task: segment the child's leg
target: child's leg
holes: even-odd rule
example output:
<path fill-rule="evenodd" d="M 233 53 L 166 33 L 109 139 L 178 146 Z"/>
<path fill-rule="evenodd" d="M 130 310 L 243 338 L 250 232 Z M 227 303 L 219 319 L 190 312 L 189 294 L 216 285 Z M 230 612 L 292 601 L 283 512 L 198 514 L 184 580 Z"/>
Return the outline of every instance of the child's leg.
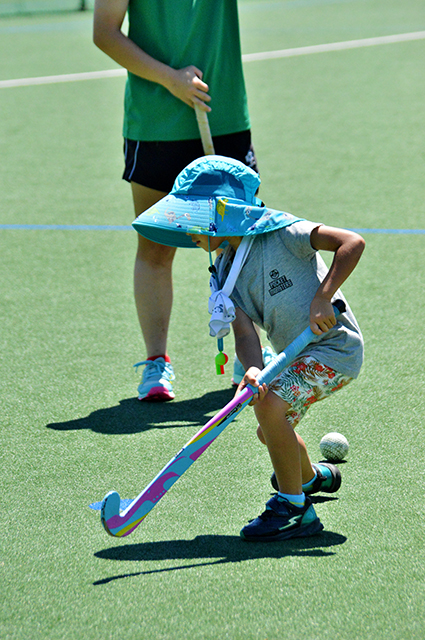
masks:
<path fill-rule="evenodd" d="M 296 435 L 300 449 L 301 466 L 302 476 L 302 483 L 303 485 L 311 481 L 315 477 L 316 473 L 312 466 L 309 455 L 308 456 L 307 448 L 303 440 L 300 435 L 296 433 Z"/>
<path fill-rule="evenodd" d="M 285 403 L 288 409 L 287 419 L 294 429 L 312 404 L 327 397 L 350 382 L 351 378 L 337 372 L 309 356 L 304 356 L 295 361 L 276 378 L 270 386 L 270 390 Z M 308 455 L 306 446 L 302 438 L 297 433 L 296 435 L 300 450 L 300 456 L 302 471 L 302 481 L 304 485 L 311 481 L 317 472 L 312 466 Z"/>
<path fill-rule="evenodd" d="M 298 495 L 302 493 L 302 468 L 300 447 L 297 436 L 294 431 L 286 416 L 290 405 L 270 391 L 263 400 L 254 406 L 255 412 L 260 425 L 261 440 L 266 444 L 278 482 L 279 490 L 286 494 Z M 313 469 L 310 477 L 314 475 Z"/>
<path fill-rule="evenodd" d="M 303 485 L 311 481 L 315 475 L 315 471 L 312 466 L 307 450 L 306 446 L 302 438 L 296 432 L 295 435 L 299 445 L 300 458 L 302 481 Z M 257 429 L 257 435 L 259 439 L 262 443 L 266 445 L 266 442 L 260 424 Z"/>
<path fill-rule="evenodd" d="M 322 530 L 323 526 L 316 513 L 309 497 L 305 496 L 302 490 L 301 471 L 301 454 L 302 448 L 294 431 L 287 417 L 287 413 L 290 405 L 271 391 L 262 400 L 254 405 L 256 416 L 260 424 L 261 435 L 268 449 L 278 483 L 279 492 L 270 498 L 266 505 L 266 510 L 241 530 L 241 537 L 246 540 L 267 542 L 297 537 L 314 535 Z"/>

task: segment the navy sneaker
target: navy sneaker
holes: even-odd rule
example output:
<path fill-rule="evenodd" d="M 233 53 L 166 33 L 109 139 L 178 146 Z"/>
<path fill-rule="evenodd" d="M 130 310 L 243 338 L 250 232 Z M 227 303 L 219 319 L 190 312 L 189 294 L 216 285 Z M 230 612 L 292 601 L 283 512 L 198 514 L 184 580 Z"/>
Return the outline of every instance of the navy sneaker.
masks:
<path fill-rule="evenodd" d="M 312 465 L 317 475 L 311 487 L 307 489 L 304 489 L 304 493 L 308 495 L 320 492 L 333 493 L 337 491 L 340 488 L 342 479 L 340 471 L 338 467 L 329 463 L 321 463 Z M 279 491 L 276 475 L 273 473 L 270 480 L 273 487 L 276 491 Z"/>
<path fill-rule="evenodd" d="M 241 530 L 240 534 L 242 538 L 248 541 L 270 542 L 288 539 L 290 538 L 311 536 L 318 533 L 324 528 L 318 517 L 310 500 L 307 496 L 304 507 L 298 507 L 294 505 L 287 500 L 275 494 L 266 504 L 266 509 L 262 514 L 252 521 Z"/>

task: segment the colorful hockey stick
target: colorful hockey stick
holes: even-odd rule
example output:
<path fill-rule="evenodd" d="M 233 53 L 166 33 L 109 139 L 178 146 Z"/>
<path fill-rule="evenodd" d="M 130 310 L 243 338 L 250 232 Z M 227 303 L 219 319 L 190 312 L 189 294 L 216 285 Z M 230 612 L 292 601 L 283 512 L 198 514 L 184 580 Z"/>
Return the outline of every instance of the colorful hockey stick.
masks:
<path fill-rule="evenodd" d="M 249 403 L 255 391 L 254 387 L 246 386 L 240 394 L 236 396 L 204 426 L 197 433 L 162 470 L 142 492 L 121 514 L 119 513 L 120 497 L 118 493 L 114 491 L 109 492 L 104 498 L 101 511 L 101 521 L 107 533 L 113 536 L 122 537 L 130 535 L 171 487 L 200 456 L 226 427 Z M 259 384 L 268 384 L 308 345 L 315 336 L 309 326 L 281 353 L 261 371 L 257 378 Z M 333 305 L 336 316 L 345 311 L 345 304 L 339 300 Z"/>

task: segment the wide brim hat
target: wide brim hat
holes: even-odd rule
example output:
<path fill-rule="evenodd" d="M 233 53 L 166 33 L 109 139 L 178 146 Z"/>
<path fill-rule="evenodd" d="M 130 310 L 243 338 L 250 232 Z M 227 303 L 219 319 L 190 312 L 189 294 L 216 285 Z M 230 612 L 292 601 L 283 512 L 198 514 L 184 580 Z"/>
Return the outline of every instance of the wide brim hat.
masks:
<path fill-rule="evenodd" d="M 261 182 L 258 174 L 238 160 L 212 155 L 199 158 L 188 165 L 177 177 L 170 193 L 137 217 L 132 225 L 138 233 L 150 240 L 160 244 L 176 247 L 197 248 L 187 234 L 205 235 L 223 237 L 254 235 L 274 230 L 292 223 L 296 219 L 290 214 L 266 208 L 255 195 Z"/>

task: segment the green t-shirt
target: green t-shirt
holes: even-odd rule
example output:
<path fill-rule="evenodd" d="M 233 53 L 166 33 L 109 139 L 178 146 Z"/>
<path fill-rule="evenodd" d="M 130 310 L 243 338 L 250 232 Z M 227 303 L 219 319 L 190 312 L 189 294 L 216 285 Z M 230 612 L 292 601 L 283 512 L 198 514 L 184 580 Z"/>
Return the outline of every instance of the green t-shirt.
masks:
<path fill-rule="evenodd" d="M 250 128 L 246 94 L 242 68 L 238 17 L 236 0 L 129 0 L 129 38 L 150 55 L 176 69 L 194 65 L 203 71 L 203 79 L 209 86 L 211 112 L 209 118 L 212 135 L 216 136 L 244 131 Z M 125 93 L 124 137 L 134 140 L 151 141 L 168 141 L 200 138 L 194 110 L 173 95 L 162 86 L 129 73 Z"/>

